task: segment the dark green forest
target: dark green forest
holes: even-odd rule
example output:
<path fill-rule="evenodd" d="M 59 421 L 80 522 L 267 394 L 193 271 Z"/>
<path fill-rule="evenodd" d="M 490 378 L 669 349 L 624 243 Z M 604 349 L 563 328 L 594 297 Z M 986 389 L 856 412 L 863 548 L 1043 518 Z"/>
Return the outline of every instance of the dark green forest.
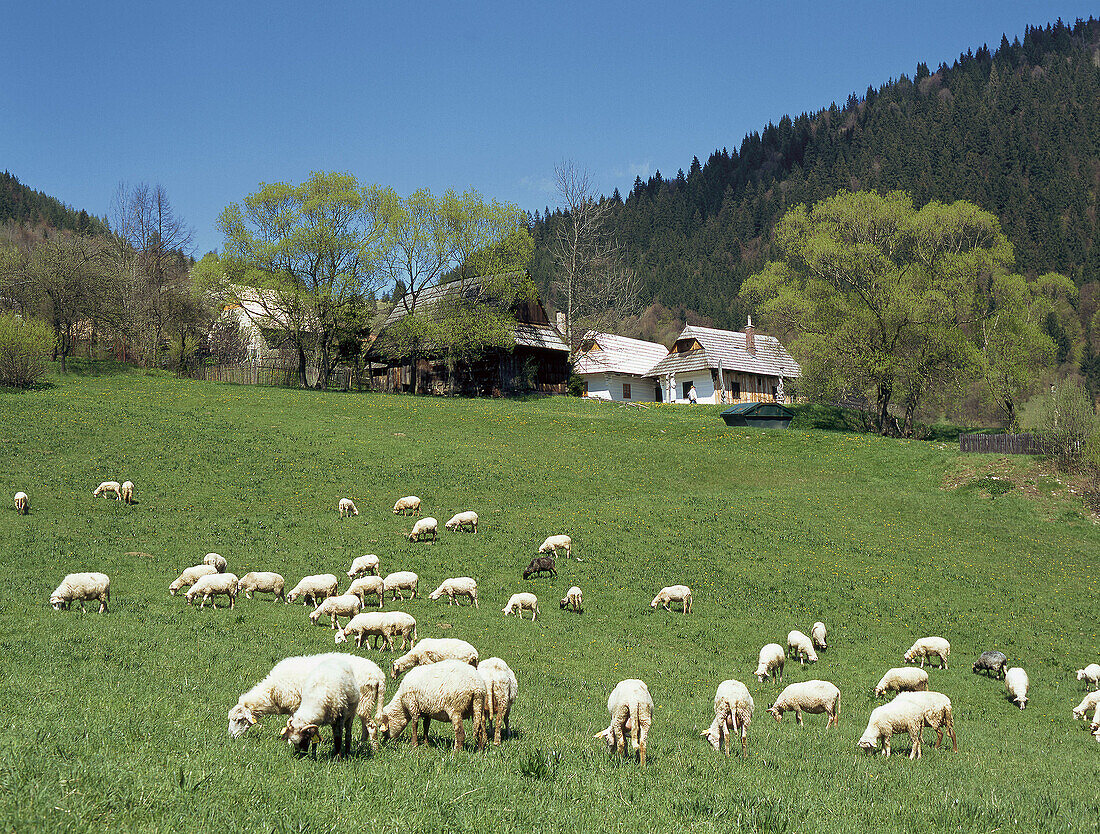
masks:
<path fill-rule="evenodd" d="M 11 173 L 5 171 L 0 174 L 0 224 L 11 224 L 31 226 L 42 226 L 85 234 L 100 234 L 107 231 L 104 220 L 88 214 L 86 210 L 77 210 L 66 205 L 55 198 L 34 190 L 23 184 Z"/>

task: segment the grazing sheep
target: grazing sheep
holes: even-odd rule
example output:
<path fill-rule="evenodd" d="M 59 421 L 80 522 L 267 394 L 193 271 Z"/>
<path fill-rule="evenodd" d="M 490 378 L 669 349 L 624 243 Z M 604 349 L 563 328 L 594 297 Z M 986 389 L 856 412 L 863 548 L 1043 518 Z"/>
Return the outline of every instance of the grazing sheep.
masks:
<path fill-rule="evenodd" d="M 14 494 L 14 504 L 18 514 L 25 515 L 29 513 L 30 505 L 28 496 L 24 491 L 20 491 Z"/>
<path fill-rule="evenodd" d="M 303 600 L 303 604 L 312 603 L 315 607 L 328 597 L 337 594 L 338 583 L 337 576 L 330 574 L 306 576 L 286 595 L 287 602 L 293 602 L 300 598 Z"/>
<path fill-rule="evenodd" d="M 446 594 L 450 605 L 455 604 L 455 596 L 470 598 L 475 608 L 478 608 L 477 591 L 476 581 L 469 577 L 447 578 L 437 589 L 430 594 L 429 599 L 436 600 Z"/>
<path fill-rule="evenodd" d="M 345 498 L 340 498 L 338 504 L 340 518 L 355 516 L 359 516 L 359 512 L 351 499 Z"/>
<path fill-rule="evenodd" d="M 461 750 L 465 742 L 464 719 L 469 718 L 479 751 L 483 749 L 486 741 L 485 710 L 488 693 L 485 682 L 475 669 L 461 661 L 446 659 L 412 670 L 403 680 L 395 696 L 385 707 L 376 727 L 382 738 L 396 739 L 410 723 L 412 725 L 412 747 L 419 746 L 417 727 L 420 718 L 424 723 L 424 737 L 426 743 L 431 720 L 450 721 L 454 729 L 455 739 L 454 750 Z"/>
<path fill-rule="evenodd" d="M 1005 654 L 999 651 L 990 650 L 982 653 L 978 659 L 973 665 L 972 669 L 973 673 L 990 672 L 995 678 L 1003 678 L 1008 667 L 1008 660 Z"/>
<path fill-rule="evenodd" d="M 762 684 L 768 677 L 774 677 L 778 680 L 782 681 L 783 670 L 785 663 L 785 652 L 782 646 L 776 643 L 771 643 L 766 645 L 760 650 L 757 669 L 755 675 Z"/>
<path fill-rule="evenodd" d="M 123 502 L 129 505 L 133 503 L 135 487 L 132 481 L 127 480 L 121 484 L 120 498 Z"/>
<path fill-rule="evenodd" d="M 170 584 L 169 589 L 170 595 L 176 595 L 179 590 L 185 587 L 190 587 L 201 577 L 217 573 L 216 569 L 213 565 L 199 564 L 185 569 L 177 579 Z"/>
<path fill-rule="evenodd" d="M 813 624 L 811 631 L 811 636 L 813 644 L 815 648 L 823 651 L 827 649 L 827 644 L 826 640 L 827 634 L 826 628 L 823 622 L 818 621 Z"/>
<path fill-rule="evenodd" d="M 413 667 L 437 663 L 443 660 L 454 659 L 475 667 L 478 663 L 478 651 L 466 641 L 454 638 L 426 638 L 419 641 L 412 650 L 394 661 L 391 668 L 391 676 L 394 678 Z"/>
<path fill-rule="evenodd" d="M 828 715 L 826 730 L 832 725 L 838 726 L 840 703 L 840 690 L 832 683 L 820 680 L 812 680 L 788 685 L 768 710 L 779 722 L 784 711 L 794 711 L 799 725 L 803 725 L 802 712 L 817 714 L 824 713 Z"/>
<path fill-rule="evenodd" d="M 525 592 L 521 592 L 511 595 L 506 606 L 502 611 L 506 617 L 512 613 L 518 613 L 519 618 L 523 620 L 523 610 L 532 610 L 532 622 L 536 619 L 539 612 L 536 595 Z"/>
<path fill-rule="evenodd" d="M 1100 744 L 1100 708 L 1098 708 L 1094 714 L 1090 727 L 1090 729 L 1096 741 Z"/>
<path fill-rule="evenodd" d="M 392 600 L 396 601 L 398 597 L 398 592 L 401 591 L 401 600 L 405 599 L 403 594 L 404 590 L 412 590 L 411 598 L 416 598 L 419 578 L 416 573 L 409 571 L 398 571 L 390 574 L 385 577 L 383 583 L 384 592 L 392 592 Z"/>
<path fill-rule="evenodd" d="M 568 591 L 565 598 L 559 601 L 559 605 L 560 609 L 570 608 L 575 612 L 580 613 L 583 611 L 582 606 L 582 592 L 580 588 L 576 586 L 571 586 Z"/>
<path fill-rule="evenodd" d="M 319 727 L 326 725 L 332 726 L 334 750 L 336 757 L 350 751 L 353 720 L 357 716 L 360 693 L 352 667 L 346 657 L 334 657 L 325 660 L 316 666 L 303 685 L 300 704 L 280 734 L 297 753 L 303 754 L 320 741 Z"/>
<path fill-rule="evenodd" d="M 425 538 L 430 534 L 433 541 L 437 539 L 437 533 L 438 523 L 436 519 L 432 517 L 425 517 L 419 519 L 414 525 L 408 536 L 409 540 L 413 542 L 417 542 Z"/>
<path fill-rule="evenodd" d="M 564 550 L 567 556 L 571 554 L 571 538 L 567 535 L 553 535 L 546 538 L 539 548 L 537 553 L 542 554 L 551 553 L 556 556 L 559 549 Z"/>
<path fill-rule="evenodd" d="M 449 531 L 458 531 L 468 527 L 473 533 L 477 533 L 478 516 L 476 512 L 472 511 L 465 511 L 455 515 L 446 523 L 445 528 Z"/>
<path fill-rule="evenodd" d="M 605 739 L 610 750 L 614 750 L 622 757 L 626 752 L 626 731 L 630 731 L 630 736 L 634 747 L 638 752 L 640 764 L 645 767 L 647 737 L 651 725 L 654 706 L 652 698 L 645 683 L 636 679 L 628 679 L 620 682 L 612 691 L 607 702 L 610 718 L 610 725 L 593 737 Z"/>
<path fill-rule="evenodd" d="M 888 692 L 905 692 L 928 691 L 929 677 L 928 672 L 922 669 L 913 667 L 897 667 L 887 671 L 876 686 L 873 693 L 877 697 L 881 697 Z"/>
<path fill-rule="evenodd" d="M 346 591 L 347 594 L 356 594 L 361 600 L 363 605 L 366 605 L 366 596 L 377 594 L 378 600 L 378 607 L 382 609 L 384 598 L 384 581 L 382 577 L 369 575 L 355 579 Z"/>
<path fill-rule="evenodd" d="M 1094 690 L 1100 688 L 1100 664 L 1093 663 L 1088 665 L 1084 668 L 1076 671 L 1076 679 L 1080 681 L 1085 681 L 1086 687 L 1091 685 Z"/>
<path fill-rule="evenodd" d="M 321 617 L 331 616 L 331 626 L 333 630 L 338 628 L 337 616 L 353 617 L 359 613 L 362 605 L 361 597 L 351 594 L 344 594 L 337 596 L 331 596 L 325 599 L 319 606 L 309 613 L 309 618 L 312 624 L 317 625 Z"/>
<path fill-rule="evenodd" d="M 509 725 L 510 712 L 518 694 L 518 682 L 514 673 L 503 660 L 497 657 L 493 657 L 480 662 L 477 667 L 477 672 L 485 683 L 487 696 L 485 713 L 487 721 L 493 723 L 494 745 L 499 747 L 502 737 L 502 728 L 505 733 L 510 734 Z"/>
<path fill-rule="evenodd" d="M 102 494 L 113 493 L 116 500 L 121 500 L 121 484 L 116 481 L 104 481 L 99 484 L 97 488 L 93 492 L 93 497 L 97 497 Z"/>
<path fill-rule="evenodd" d="M 881 742 L 883 755 L 889 757 L 891 753 L 891 739 L 894 734 L 908 733 L 911 743 L 910 759 L 921 758 L 921 735 L 924 719 L 924 708 L 922 704 L 906 700 L 900 695 L 892 701 L 873 710 L 870 716 L 866 730 L 858 741 L 858 746 L 869 754 L 873 754 Z"/>
<path fill-rule="evenodd" d="M 85 601 L 96 600 L 100 601 L 99 613 L 107 612 L 107 604 L 109 600 L 109 590 L 110 580 L 106 574 L 95 572 L 67 574 L 60 584 L 51 595 L 50 603 L 55 610 L 67 610 L 72 602 L 79 601 L 82 612 L 86 612 Z"/>
<path fill-rule="evenodd" d="M 747 754 L 747 734 L 754 708 L 754 702 L 745 685 L 737 680 L 725 680 L 718 685 L 714 700 L 714 718 L 709 729 L 701 734 L 717 752 L 722 746 L 726 755 L 730 755 L 730 729 L 740 733 L 742 748 L 742 756 Z"/>
<path fill-rule="evenodd" d="M 904 661 L 910 663 L 919 658 L 921 667 L 924 668 L 925 658 L 929 659 L 934 656 L 939 658 L 941 669 L 947 669 L 947 659 L 950 653 L 950 645 L 947 640 L 939 637 L 927 637 L 917 640 L 911 648 L 904 654 Z"/>
<path fill-rule="evenodd" d="M 276 599 L 282 599 L 286 604 L 285 587 L 285 580 L 282 575 L 272 572 L 254 572 L 246 573 L 239 581 L 237 591 L 238 595 L 243 593 L 248 599 L 252 599 L 255 592 L 272 593 Z"/>
<path fill-rule="evenodd" d="M 555 560 L 553 556 L 534 557 L 522 574 L 524 581 L 538 574 L 548 572 L 553 577 L 557 576 L 555 564 Z"/>
<path fill-rule="evenodd" d="M 420 512 L 421 498 L 414 496 L 408 496 L 398 499 L 393 508 L 393 513 L 403 515 L 408 513 L 419 516 Z"/>
<path fill-rule="evenodd" d="M 692 593 L 690 587 L 683 585 L 674 585 L 662 588 L 651 602 L 651 608 L 655 609 L 660 605 L 667 611 L 671 611 L 670 602 L 681 602 L 683 614 L 690 613 L 692 605 Z"/>
<path fill-rule="evenodd" d="M 205 564 L 214 566 L 218 573 L 226 572 L 227 567 L 227 559 L 216 553 L 207 553 L 204 558 L 203 563 Z"/>
<path fill-rule="evenodd" d="M 1100 704 L 1100 691 L 1095 691 L 1086 695 L 1080 704 L 1072 710 L 1073 719 L 1079 720 L 1084 719 L 1088 710 L 1096 710 Z"/>
<path fill-rule="evenodd" d="M 922 731 L 925 726 L 932 728 L 937 734 L 936 748 L 939 748 L 945 731 L 949 734 L 954 752 L 958 751 L 957 742 L 953 727 L 953 715 L 951 702 L 949 698 L 941 693 L 932 691 L 904 692 L 899 694 L 895 700 L 916 704 L 920 706 L 923 712 L 922 723 Z"/>
<path fill-rule="evenodd" d="M 349 636 L 355 638 L 356 648 L 361 648 L 365 638 L 373 638 L 373 648 L 378 648 L 378 638 L 382 637 L 382 649 L 388 651 L 394 650 L 393 641 L 395 636 L 402 636 L 401 650 L 406 651 L 417 642 L 416 620 L 409 614 L 399 611 L 390 612 L 364 612 L 353 617 L 344 628 L 336 630 L 335 641 L 337 645 L 347 641 Z"/>
<path fill-rule="evenodd" d="M 1008 696 L 1018 705 L 1021 710 L 1025 708 L 1028 700 L 1029 680 L 1026 671 L 1019 667 L 1011 667 L 1006 671 L 1005 680 L 1005 686 Z"/>
<path fill-rule="evenodd" d="M 363 575 L 378 575 L 380 562 L 379 557 L 374 554 L 368 554 L 354 558 L 350 568 L 347 572 L 348 579 L 353 579 Z"/>
<path fill-rule="evenodd" d="M 799 630 L 792 630 L 787 637 L 787 649 L 791 657 L 799 659 L 801 666 L 808 662 L 812 663 L 817 662 L 818 658 L 811 640 L 809 637 Z"/>
<path fill-rule="evenodd" d="M 200 610 L 204 608 L 206 601 L 211 601 L 215 610 L 217 606 L 214 597 L 218 595 L 227 595 L 230 601 L 229 608 L 234 608 L 239 579 L 234 573 L 213 573 L 199 578 L 186 593 L 187 604 L 191 605 L 195 597 L 202 596 Z"/>

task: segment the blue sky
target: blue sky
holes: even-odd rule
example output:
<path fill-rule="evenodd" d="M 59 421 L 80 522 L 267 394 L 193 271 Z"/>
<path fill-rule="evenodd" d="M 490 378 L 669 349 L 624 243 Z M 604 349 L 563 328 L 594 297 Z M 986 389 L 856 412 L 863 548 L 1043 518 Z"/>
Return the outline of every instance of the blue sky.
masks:
<path fill-rule="evenodd" d="M 5 78 L 0 87 L 0 165 L 28 185 L 98 215 L 106 214 L 120 182 L 163 184 L 178 212 L 195 230 L 196 254 L 221 246 L 215 223 L 220 210 L 268 181 L 301 181 L 313 170 L 341 170 L 407 193 L 424 186 L 438 192 L 471 188 L 531 211 L 554 205 L 553 168 L 565 159 L 587 169 L 601 192 L 629 191 L 636 175 L 671 174 L 721 147 L 737 148 L 745 134 L 789 113 L 811 112 L 913 71 L 920 60 L 934 67 L 986 42 L 994 49 L 1003 33 L 1022 38 L 1024 27 L 1098 14 L 1089 4 L 1061 2 L 866 2 L 555 2 L 251 2 L 42 2 L 4 10 Z"/>

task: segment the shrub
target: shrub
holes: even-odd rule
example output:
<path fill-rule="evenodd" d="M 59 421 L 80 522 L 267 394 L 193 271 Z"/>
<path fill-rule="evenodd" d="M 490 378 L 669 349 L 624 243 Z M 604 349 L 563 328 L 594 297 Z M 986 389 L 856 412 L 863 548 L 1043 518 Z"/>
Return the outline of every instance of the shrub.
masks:
<path fill-rule="evenodd" d="M 54 335 L 47 323 L 34 319 L 25 319 L 13 314 L 1 314 L 0 319 L 0 385 L 23 387 L 28 387 L 46 373 L 46 356 L 52 349 L 55 343 Z"/>
<path fill-rule="evenodd" d="M 1061 466 L 1066 467 L 1079 457 L 1086 441 L 1097 431 L 1097 420 L 1091 398 L 1086 390 L 1075 380 L 1065 380 L 1051 388 L 1050 393 L 1041 394 L 1028 401 L 1021 416 L 1024 426 L 1039 436 L 1055 456 Z"/>

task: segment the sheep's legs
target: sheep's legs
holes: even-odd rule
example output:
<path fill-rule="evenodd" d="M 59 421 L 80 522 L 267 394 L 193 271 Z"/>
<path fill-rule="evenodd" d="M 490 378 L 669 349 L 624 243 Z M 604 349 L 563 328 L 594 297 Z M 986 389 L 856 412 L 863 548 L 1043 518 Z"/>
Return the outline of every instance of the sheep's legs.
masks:
<path fill-rule="evenodd" d="M 452 718 L 452 724 L 454 729 L 455 737 L 454 750 L 462 750 L 465 742 L 465 733 L 463 721 L 461 715 L 454 715 Z"/>

